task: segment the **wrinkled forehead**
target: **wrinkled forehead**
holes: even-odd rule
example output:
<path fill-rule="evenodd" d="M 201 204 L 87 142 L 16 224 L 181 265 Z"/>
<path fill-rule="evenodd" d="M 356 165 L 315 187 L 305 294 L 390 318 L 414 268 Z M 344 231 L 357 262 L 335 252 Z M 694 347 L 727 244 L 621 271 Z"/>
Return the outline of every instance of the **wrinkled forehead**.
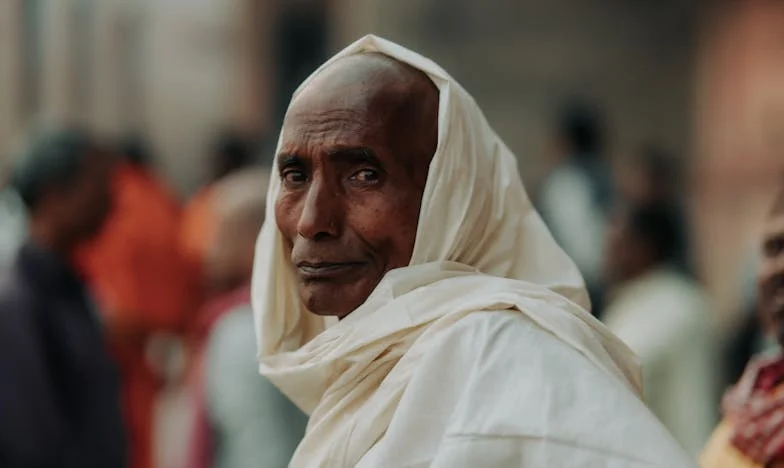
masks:
<path fill-rule="evenodd" d="M 438 89 L 425 73 L 386 56 L 378 54 L 359 54 L 338 60 L 314 76 L 294 98 L 285 117 L 282 131 L 281 152 L 286 154 L 302 152 L 300 145 L 316 142 L 324 150 L 352 147 L 381 146 L 385 149 L 400 156 L 432 157 L 437 143 L 438 115 Z"/>
<path fill-rule="evenodd" d="M 413 115 L 434 98 L 437 102 L 438 90 L 426 74 L 387 56 L 375 53 L 368 53 L 349 56 L 336 61 L 320 72 L 305 86 L 293 100 L 287 113 L 286 121 L 307 119 L 317 112 L 326 112 L 338 117 L 361 117 L 365 119 L 367 124 L 378 124 L 390 119 L 396 115 L 406 111 Z"/>

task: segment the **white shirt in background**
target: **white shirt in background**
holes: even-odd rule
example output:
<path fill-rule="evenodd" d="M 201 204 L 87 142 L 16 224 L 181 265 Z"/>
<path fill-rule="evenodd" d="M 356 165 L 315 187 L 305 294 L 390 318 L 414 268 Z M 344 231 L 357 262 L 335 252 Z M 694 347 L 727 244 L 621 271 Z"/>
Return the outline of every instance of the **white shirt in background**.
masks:
<path fill-rule="evenodd" d="M 604 319 L 607 326 L 639 356 L 642 365 L 644 394 L 647 404 L 690 454 L 698 455 L 715 426 L 718 416 L 718 372 L 717 351 L 707 303 L 701 291 L 689 278 L 673 269 L 661 268 L 620 286 L 609 298 Z"/>

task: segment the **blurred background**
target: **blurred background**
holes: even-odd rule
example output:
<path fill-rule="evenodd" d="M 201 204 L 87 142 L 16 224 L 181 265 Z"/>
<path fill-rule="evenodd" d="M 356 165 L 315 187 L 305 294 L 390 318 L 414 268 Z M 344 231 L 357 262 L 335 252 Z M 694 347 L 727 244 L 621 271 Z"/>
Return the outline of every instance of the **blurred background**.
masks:
<path fill-rule="evenodd" d="M 0 181 L 4 178 L 31 130 L 39 125 L 77 125 L 104 140 L 119 140 L 131 134 L 147 143 L 155 176 L 184 204 L 216 177 L 214 159 L 229 135 L 250 150 L 256 162 L 269 164 L 288 99 L 298 83 L 334 52 L 367 33 L 379 34 L 433 59 L 453 75 L 475 98 L 497 132 L 519 157 L 521 174 L 537 204 L 548 212 L 548 183 L 571 156 L 563 142 L 581 131 L 596 134 L 588 151 L 607 166 L 603 170 L 613 191 L 631 196 L 648 175 L 655 182 L 665 180 L 673 202 L 682 208 L 684 226 L 688 227 L 684 269 L 702 291 L 721 375 L 714 383 L 716 399 L 726 385 L 734 380 L 761 338 L 756 331 L 754 282 L 761 226 L 781 177 L 784 118 L 784 3 L 773 1 L 597 0 L 593 1 L 465 0 L 3 0 L 0 4 Z M 155 458 L 160 468 L 185 466 L 186 439 L 182 419 L 187 406 L 178 378 L 156 397 Z M 602 259 L 587 260 L 584 273 L 596 276 L 594 287 L 603 304 L 611 300 L 602 291 Z M 668 166 L 662 179 L 651 176 L 652 158 Z M 599 253 L 607 243 L 602 233 L 590 248 Z"/>

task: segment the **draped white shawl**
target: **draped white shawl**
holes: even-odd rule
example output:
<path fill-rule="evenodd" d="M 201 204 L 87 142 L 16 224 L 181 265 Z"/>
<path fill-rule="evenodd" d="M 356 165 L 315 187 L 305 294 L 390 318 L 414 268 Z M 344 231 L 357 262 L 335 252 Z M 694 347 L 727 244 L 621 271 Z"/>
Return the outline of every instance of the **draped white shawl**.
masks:
<path fill-rule="evenodd" d="M 308 86 L 315 76 L 338 59 L 355 54 L 379 52 L 424 71 L 439 89 L 438 146 L 431 164 L 424 193 L 411 266 L 389 272 L 365 303 L 339 323 L 310 314 L 302 305 L 282 238 L 273 216 L 268 216 L 257 242 L 253 289 L 253 299 L 261 372 L 311 417 L 308 431 L 291 466 L 355 466 L 385 432 L 419 358 L 406 354 L 414 343 L 419 344 L 471 314 L 489 310 L 514 309 L 577 350 L 601 370 L 639 396 L 641 387 L 638 365 L 633 354 L 586 311 L 589 305 L 582 279 L 573 262 L 557 246 L 527 196 L 518 173 L 516 158 L 497 136 L 470 95 L 440 67 L 428 59 L 382 38 L 367 35 L 334 56 L 301 85 L 295 95 Z M 267 213 L 273 213 L 280 185 L 279 177 L 273 175 L 269 189 Z M 395 378 L 381 386 L 394 366 Z"/>

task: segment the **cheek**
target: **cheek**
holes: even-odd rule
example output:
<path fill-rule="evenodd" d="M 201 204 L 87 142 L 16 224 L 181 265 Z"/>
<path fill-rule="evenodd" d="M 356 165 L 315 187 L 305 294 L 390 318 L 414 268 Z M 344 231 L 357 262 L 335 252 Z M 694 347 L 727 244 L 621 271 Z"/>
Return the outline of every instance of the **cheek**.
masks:
<path fill-rule="evenodd" d="M 300 210 L 299 204 L 294 196 L 290 194 L 281 194 L 278 198 L 275 205 L 275 217 L 276 223 L 285 240 L 290 244 L 296 236 Z"/>
<path fill-rule="evenodd" d="M 361 236 L 366 243 L 372 245 L 389 266 L 393 268 L 405 266 L 409 263 L 413 251 L 417 230 L 420 202 L 416 199 L 392 198 L 396 203 L 389 203 L 390 197 L 378 198 L 371 203 L 357 204 L 352 212 L 350 224 L 355 232 Z"/>

